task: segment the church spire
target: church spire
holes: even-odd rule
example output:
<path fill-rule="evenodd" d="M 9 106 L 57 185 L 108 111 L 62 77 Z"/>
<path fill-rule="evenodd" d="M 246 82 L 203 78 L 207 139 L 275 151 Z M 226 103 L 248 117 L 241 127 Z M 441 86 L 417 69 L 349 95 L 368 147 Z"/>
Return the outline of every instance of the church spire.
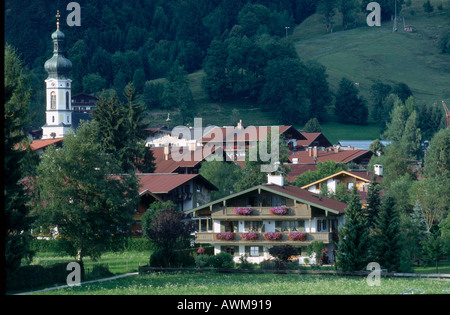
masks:
<path fill-rule="evenodd" d="M 52 37 L 54 49 L 53 50 L 53 56 L 48 60 L 46 62 L 44 66 L 45 70 L 49 73 L 49 78 L 53 78 L 57 79 L 62 78 L 68 78 L 68 75 L 72 67 L 71 61 L 67 59 L 64 55 L 64 47 L 65 35 L 60 29 L 60 24 L 59 20 L 60 16 L 58 9 L 56 16 L 57 20 L 56 24 L 57 28 L 55 32 L 52 33 L 51 37 Z"/>
<path fill-rule="evenodd" d="M 60 138 L 65 136 L 70 130 L 72 122 L 71 89 L 72 80 L 68 77 L 72 68 L 72 63 L 64 55 L 64 48 L 65 34 L 60 30 L 59 11 L 57 11 L 56 18 L 56 29 L 51 36 L 53 43 L 53 56 L 45 62 L 44 67 L 48 74 L 48 78 L 45 80 L 46 84 L 46 124 L 42 127 L 43 131 L 43 135 L 42 139 Z"/>

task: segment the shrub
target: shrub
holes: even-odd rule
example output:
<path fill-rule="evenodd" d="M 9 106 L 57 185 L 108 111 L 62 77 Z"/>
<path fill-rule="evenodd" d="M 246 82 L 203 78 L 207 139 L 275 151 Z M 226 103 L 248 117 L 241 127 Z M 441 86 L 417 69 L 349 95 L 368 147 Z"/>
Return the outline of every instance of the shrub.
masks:
<path fill-rule="evenodd" d="M 101 264 L 95 264 L 93 267 L 92 271 L 89 275 L 89 277 L 94 278 L 108 277 L 113 275 L 112 271 L 111 273 L 107 265 Z"/>
<path fill-rule="evenodd" d="M 194 261 L 195 259 L 195 264 L 197 268 L 203 268 L 207 266 L 208 266 L 209 262 L 210 256 L 203 254 L 201 255 L 199 255 L 195 256 Z"/>
<path fill-rule="evenodd" d="M 45 267 L 38 265 L 22 266 L 18 268 L 14 274 L 6 274 L 6 290 L 26 290 L 56 284 L 65 283 L 69 271 L 66 270 L 67 266 L 67 263 L 60 263 Z"/>
<path fill-rule="evenodd" d="M 253 269 L 253 267 L 254 265 L 248 261 L 248 256 L 246 253 L 245 255 L 241 255 L 239 258 L 239 261 L 238 268 L 243 269 Z"/>
<path fill-rule="evenodd" d="M 216 255 L 210 256 L 209 261 L 210 265 L 214 267 L 215 268 L 233 268 L 234 266 L 233 256 L 231 254 L 224 252 L 222 252 Z"/>

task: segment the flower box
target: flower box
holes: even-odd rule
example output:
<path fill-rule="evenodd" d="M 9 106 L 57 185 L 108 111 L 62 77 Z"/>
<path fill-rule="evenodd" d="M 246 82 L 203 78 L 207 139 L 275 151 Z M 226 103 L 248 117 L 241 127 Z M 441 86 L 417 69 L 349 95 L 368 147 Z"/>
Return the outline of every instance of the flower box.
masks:
<path fill-rule="evenodd" d="M 258 238 L 258 234 L 252 231 L 251 231 L 247 233 L 242 233 L 241 236 L 242 239 L 245 240 L 257 240 Z"/>
<path fill-rule="evenodd" d="M 233 240 L 234 238 L 234 233 L 232 232 L 220 232 L 222 233 L 217 233 L 216 235 L 216 239 L 221 240 Z"/>
<path fill-rule="evenodd" d="M 265 240 L 274 241 L 281 240 L 282 238 L 282 233 L 278 232 L 267 232 L 263 234 Z"/>
<path fill-rule="evenodd" d="M 254 211 L 253 210 L 252 208 L 244 207 L 239 207 L 234 209 L 234 213 L 240 215 L 252 215 L 250 214 Z"/>
<path fill-rule="evenodd" d="M 272 208 L 271 207 L 270 212 L 271 214 L 280 215 L 286 215 L 288 212 L 288 208 L 285 206 L 277 206 Z"/>
<path fill-rule="evenodd" d="M 306 241 L 307 235 L 306 233 L 298 232 L 293 231 L 295 232 L 289 232 L 289 239 L 292 241 Z"/>

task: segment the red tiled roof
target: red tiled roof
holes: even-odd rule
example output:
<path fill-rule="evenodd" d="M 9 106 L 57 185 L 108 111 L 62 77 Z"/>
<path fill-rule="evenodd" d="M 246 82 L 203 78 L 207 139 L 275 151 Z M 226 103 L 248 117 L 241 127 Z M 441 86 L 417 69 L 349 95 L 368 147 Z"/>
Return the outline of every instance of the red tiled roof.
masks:
<path fill-rule="evenodd" d="M 268 188 L 291 196 L 300 199 L 304 200 L 312 205 L 321 206 L 329 209 L 338 211 L 340 213 L 345 213 L 345 209 L 347 208 L 347 204 L 327 197 L 318 195 L 308 191 L 296 186 L 290 185 L 286 185 L 282 186 L 265 184 L 262 186 L 268 187 Z"/>
<path fill-rule="evenodd" d="M 287 180 L 291 182 L 294 181 L 295 177 L 299 176 L 300 175 L 305 172 L 310 171 L 316 171 L 317 169 L 317 165 L 315 164 L 292 164 L 290 165 L 286 165 L 291 169 L 290 171 L 287 175 Z"/>
<path fill-rule="evenodd" d="M 64 138 L 59 138 L 57 139 L 44 139 L 34 140 L 30 145 L 31 149 L 34 151 L 44 148 L 52 144 L 60 142 L 64 140 Z"/>
<path fill-rule="evenodd" d="M 209 155 L 209 153 L 215 152 L 215 148 L 213 146 L 212 150 L 204 150 L 203 151 L 204 147 L 196 148 L 196 151 L 190 151 L 185 146 L 184 148 L 172 147 L 171 150 L 174 151 L 176 150 L 177 156 L 175 161 L 170 152 L 167 161 L 165 158 L 164 151 L 164 147 L 156 147 L 151 149 L 153 153 L 155 166 L 155 173 L 170 173 L 174 172 L 179 168 L 187 167 L 191 168 L 195 167 L 204 160 L 208 156 L 204 156 L 204 154 Z"/>
<path fill-rule="evenodd" d="M 201 141 L 202 143 L 209 142 L 214 142 L 216 137 L 223 141 L 219 142 L 234 142 L 238 140 L 242 140 L 239 135 L 245 136 L 244 141 L 258 141 L 263 133 L 262 131 L 265 129 L 265 135 L 269 134 L 272 126 L 255 126 L 253 130 L 252 126 L 245 127 L 247 128 L 238 129 L 235 127 L 220 127 L 214 128 L 209 132 L 202 137 Z M 285 134 L 286 136 L 291 135 L 299 139 L 304 139 L 304 136 L 294 128 L 291 126 L 273 126 L 279 128 L 279 135 Z M 293 134 L 288 133 L 289 129 Z"/>
<path fill-rule="evenodd" d="M 305 147 L 312 146 L 315 140 L 316 141 L 320 143 L 316 146 L 323 146 L 328 147 L 332 145 L 329 141 L 323 134 L 319 132 L 311 133 L 302 132 L 301 134 L 305 137 L 304 141 L 303 139 L 297 140 L 297 146 L 300 147 Z"/>
<path fill-rule="evenodd" d="M 317 150 L 317 162 L 324 162 L 328 160 L 332 160 L 336 162 L 344 163 L 345 164 L 359 158 L 365 158 L 369 159 L 373 153 L 368 150 L 342 150 L 338 152 L 334 152 L 334 150 Z M 292 163 L 293 158 L 298 158 L 298 163 L 315 163 L 314 157 L 310 155 L 308 151 L 296 151 L 294 152 L 290 152 L 289 159 Z"/>
<path fill-rule="evenodd" d="M 211 189 L 216 190 L 217 188 L 199 174 L 178 174 L 174 173 L 168 174 L 162 174 L 150 173 L 148 174 L 135 174 L 139 179 L 141 186 L 139 190 L 139 194 L 149 191 L 155 194 L 163 194 L 167 193 L 180 186 L 188 182 L 193 179 L 196 179 L 201 181 Z"/>

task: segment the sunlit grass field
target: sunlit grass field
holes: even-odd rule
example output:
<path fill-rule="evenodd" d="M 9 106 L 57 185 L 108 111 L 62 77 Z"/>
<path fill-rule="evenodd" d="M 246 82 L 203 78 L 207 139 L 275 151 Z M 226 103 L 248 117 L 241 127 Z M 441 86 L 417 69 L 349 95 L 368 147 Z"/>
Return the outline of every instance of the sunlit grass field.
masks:
<path fill-rule="evenodd" d="M 156 273 L 147 275 L 135 275 L 120 279 L 96 283 L 83 284 L 79 286 L 37 293 L 35 294 L 58 295 L 185 295 L 397 295 L 415 288 L 415 293 L 436 294 L 447 294 L 450 289 L 450 281 L 440 280 L 418 279 L 380 278 L 380 286 L 369 286 L 365 277 L 351 277 L 316 275 L 310 275 L 254 274 L 250 275 L 240 274 L 221 274 L 217 273 L 199 274 L 185 274 L 175 273 L 169 274 Z"/>

